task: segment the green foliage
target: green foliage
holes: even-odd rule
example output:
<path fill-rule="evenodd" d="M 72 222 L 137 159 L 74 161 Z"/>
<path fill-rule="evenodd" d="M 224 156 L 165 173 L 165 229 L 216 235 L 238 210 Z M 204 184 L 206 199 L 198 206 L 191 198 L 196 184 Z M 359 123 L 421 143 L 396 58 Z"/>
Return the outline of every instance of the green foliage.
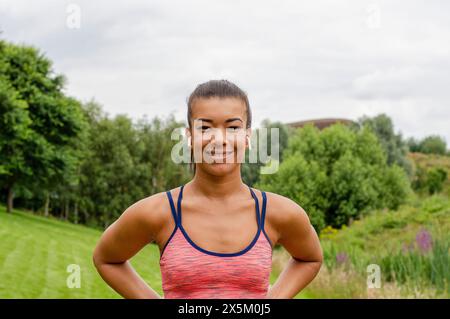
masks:
<path fill-rule="evenodd" d="M 100 106 L 94 102 L 90 102 L 85 107 L 85 111 L 90 122 L 90 127 L 86 144 L 85 156 L 80 166 L 79 173 L 81 177 L 80 182 L 75 191 L 77 195 L 75 201 L 78 205 L 80 221 L 89 224 L 108 226 L 129 206 L 134 202 L 152 194 L 172 188 L 189 179 L 190 175 L 186 167 L 174 163 L 171 159 L 171 150 L 176 141 L 170 139 L 171 133 L 175 128 L 183 126 L 170 117 L 165 121 L 156 118 L 150 121 L 144 118 L 135 123 L 125 115 L 119 115 L 114 118 L 110 118 L 103 114 Z"/>
<path fill-rule="evenodd" d="M 441 192 L 443 188 L 443 185 L 447 178 L 447 173 L 448 172 L 443 169 L 438 167 L 434 167 L 428 171 L 427 178 L 427 187 L 430 195 L 431 194 Z"/>
<path fill-rule="evenodd" d="M 308 211 L 312 224 L 319 229 L 325 227 L 325 219 L 324 212 L 319 208 L 328 206 L 328 197 L 320 191 L 326 191 L 326 174 L 320 168 L 319 164 L 313 161 L 309 162 L 301 155 L 297 156 L 288 156 L 280 167 L 278 173 L 271 175 L 262 175 L 261 181 L 259 185 L 262 189 L 284 195 L 297 202 L 302 204 Z"/>
<path fill-rule="evenodd" d="M 25 101 L 18 99 L 18 94 L 4 78 L 0 77 L 0 119 L 1 123 L 0 128 L 0 162 L 2 168 L 0 172 L 0 179 L 13 178 L 13 174 L 18 171 L 31 176 L 32 172 L 26 166 L 26 160 L 23 149 L 26 147 L 32 133 L 29 127 L 31 122 L 28 110 L 28 105 Z"/>
<path fill-rule="evenodd" d="M 401 133 L 396 134 L 394 130 L 394 125 L 390 117 L 383 113 L 374 117 L 362 116 L 359 120 L 360 125 L 369 127 L 377 136 L 387 156 L 387 161 L 389 165 L 396 164 L 405 170 L 409 176 L 412 176 L 412 165 L 406 156 L 408 151 L 408 146 L 407 142 L 403 140 Z"/>
<path fill-rule="evenodd" d="M 447 155 L 447 147 L 445 139 L 443 137 L 435 135 L 431 135 L 421 140 L 417 140 L 413 138 L 408 139 L 408 145 L 411 152 L 418 152 L 426 154 L 430 154 Z"/>
<path fill-rule="evenodd" d="M 79 102 L 63 94 L 64 77 L 53 73 L 51 62 L 35 48 L 26 46 L 11 44 L 0 40 L 0 124 L 0 163 L 1 167 L 0 178 L 0 186 L 11 192 L 15 190 L 29 191 L 34 188 L 50 188 L 59 183 L 67 183 L 76 165 L 77 160 L 75 154 L 72 150 L 84 127 L 84 120 Z"/>
<path fill-rule="evenodd" d="M 259 150 L 257 149 L 267 150 L 267 155 L 279 153 L 279 161 L 283 162 L 283 153 L 287 146 L 289 137 L 288 128 L 286 125 L 280 122 L 271 122 L 267 118 L 261 122 L 261 128 L 265 128 L 267 131 L 267 138 L 262 138 L 262 130 L 259 128 L 253 131 L 253 135 L 256 135 L 259 146 L 253 145 L 253 150 Z M 241 175 L 243 180 L 247 185 L 252 186 L 258 182 L 260 177 L 260 170 L 265 164 L 258 155 L 258 163 L 249 163 L 249 152 L 247 149 L 245 162 L 241 166 Z M 271 129 L 278 128 L 279 138 L 275 145 L 275 149 L 272 149 L 271 137 L 272 137 Z"/>
<path fill-rule="evenodd" d="M 377 138 L 368 127 L 364 127 L 359 131 L 355 131 L 341 124 L 337 124 L 320 131 L 312 125 L 308 125 L 300 129 L 290 138 L 288 146 L 284 153 L 285 159 L 275 174 L 263 175 L 258 187 L 287 196 L 302 205 L 309 214 L 311 221 L 316 228 L 320 230 L 326 225 L 337 227 L 344 225 L 366 213 L 371 209 L 385 207 L 396 208 L 405 201 L 410 192 L 410 188 L 408 178 L 402 169 L 395 165 L 389 166 L 387 162 L 386 155 Z"/>
<path fill-rule="evenodd" d="M 432 167 L 428 169 L 422 167 L 418 167 L 416 171 L 416 175 L 412 185 L 415 190 L 421 192 L 425 192 L 431 194 L 438 193 L 442 191 L 444 187 L 444 183 L 446 182 L 448 174 L 446 170 L 440 167 Z"/>
<path fill-rule="evenodd" d="M 132 203 L 147 196 L 176 186 L 188 180 L 190 175 L 186 167 L 174 163 L 171 159 L 172 146 L 178 141 L 171 141 L 171 134 L 174 129 L 184 125 L 169 117 L 166 122 L 156 118 L 151 121 L 144 118 L 135 122 L 122 115 L 111 118 L 104 114 L 100 106 L 94 100 L 83 105 L 76 100 L 64 94 L 64 76 L 55 74 L 50 60 L 33 47 L 11 44 L 0 40 L 0 190 L 0 199 L 5 200 L 3 189 L 20 206 L 76 222 L 105 226 L 109 225 Z"/>

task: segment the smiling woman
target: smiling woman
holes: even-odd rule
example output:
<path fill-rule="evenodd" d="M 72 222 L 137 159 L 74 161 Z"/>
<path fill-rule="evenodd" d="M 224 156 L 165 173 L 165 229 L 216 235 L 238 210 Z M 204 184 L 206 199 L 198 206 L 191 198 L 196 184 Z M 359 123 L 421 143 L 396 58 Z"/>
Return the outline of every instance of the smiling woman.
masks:
<path fill-rule="evenodd" d="M 207 164 L 221 162 L 242 163 L 245 149 L 245 141 L 249 147 L 250 142 L 249 138 L 251 131 L 252 115 L 247 94 L 236 85 L 226 80 L 216 81 L 213 80 L 199 85 L 189 96 L 187 118 L 189 129 L 186 129 L 186 135 L 194 139 L 194 147 L 191 147 L 191 161 L 202 165 L 202 150 L 205 150 Z M 220 155 L 213 158 L 209 157 L 213 155 L 216 149 Z M 191 164 L 195 175 L 197 165 Z M 210 166 L 203 166 L 204 170 L 212 167 Z M 234 153 L 234 157 L 230 156 Z M 214 137 L 213 141 L 210 139 Z"/>
<path fill-rule="evenodd" d="M 139 276 L 127 261 L 147 244 L 154 241 L 160 249 L 160 266 L 162 277 L 162 286 L 165 298 L 293 298 L 318 274 L 322 261 L 322 252 L 317 235 L 305 211 L 297 204 L 288 198 L 273 193 L 257 190 L 244 184 L 241 177 L 241 164 L 245 148 L 249 146 L 249 137 L 251 133 L 251 111 L 246 93 L 229 81 L 219 80 L 204 83 L 198 86 L 188 99 L 188 127 L 186 131 L 192 151 L 191 156 L 195 161 L 193 179 L 180 187 L 153 195 L 134 204 L 124 211 L 121 217 L 104 232 L 94 252 L 94 262 L 100 274 L 109 285 L 126 298 L 161 298 Z M 278 242 L 293 256 L 272 288 L 269 284 L 273 248 Z"/>

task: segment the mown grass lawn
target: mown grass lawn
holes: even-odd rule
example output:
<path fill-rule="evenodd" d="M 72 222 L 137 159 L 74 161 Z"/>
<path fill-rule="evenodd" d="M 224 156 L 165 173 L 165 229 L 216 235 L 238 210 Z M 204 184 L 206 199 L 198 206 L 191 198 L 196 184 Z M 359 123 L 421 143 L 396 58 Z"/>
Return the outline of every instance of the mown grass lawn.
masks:
<path fill-rule="evenodd" d="M 30 214 L 16 210 L 11 214 L 7 214 L 4 207 L 0 205 L 0 298 L 121 298 L 117 293 L 107 286 L 98 274 L 92 262 L 92 251 L 102 232 L 83 226 Z M 161 279 L 159 269 L 159 251 L 157 245 L 148 245 L 131 260 L 134 267 L 152 288 L 162 295 Z M 66 271 L 69 264 L 76 264 L 80 266 L 81 272 L 81 288 L 68 288 L 66 281 L 70 273 Z"/>

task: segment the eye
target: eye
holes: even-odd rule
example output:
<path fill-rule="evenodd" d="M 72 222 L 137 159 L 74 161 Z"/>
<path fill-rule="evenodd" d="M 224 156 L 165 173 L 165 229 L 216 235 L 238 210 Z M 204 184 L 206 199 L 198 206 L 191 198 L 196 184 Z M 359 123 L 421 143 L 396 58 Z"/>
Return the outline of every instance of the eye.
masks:
<path fill-rule="evenodd" d="M 203 131 L 211 128 L 207 126 L 202 126 L 197 128 Z"/>
<path fill-rule="evenodd" d="M 236 131 L 242 128 L 238 126 L 233 126 L 226 128 L 229 129 L 232 131 Z"/>

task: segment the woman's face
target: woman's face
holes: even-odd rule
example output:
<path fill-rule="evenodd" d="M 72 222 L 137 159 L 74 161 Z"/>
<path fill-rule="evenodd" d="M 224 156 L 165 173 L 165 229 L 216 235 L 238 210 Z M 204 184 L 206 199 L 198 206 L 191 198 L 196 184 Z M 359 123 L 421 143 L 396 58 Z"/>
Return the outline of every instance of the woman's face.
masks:
<path fill-rule="evenodd" d="M 194 160 L 197 164 L 197 170 L 202 169 L 213 175 L 222 176 L 232 171 L 244 161 L 247 144 L 247 136 L 250 136 L 251 130 L 246 128 L 247 119 L 245 102 L 240 99 L 231 97 L 223 98 L 214 97 L 206 98 L 195 99 L 192 106 L 192 112 L 191 121 L 192 127 L 190 132 L 187 128 L 186 134 L 191 137 L 194 154 Z"/>

